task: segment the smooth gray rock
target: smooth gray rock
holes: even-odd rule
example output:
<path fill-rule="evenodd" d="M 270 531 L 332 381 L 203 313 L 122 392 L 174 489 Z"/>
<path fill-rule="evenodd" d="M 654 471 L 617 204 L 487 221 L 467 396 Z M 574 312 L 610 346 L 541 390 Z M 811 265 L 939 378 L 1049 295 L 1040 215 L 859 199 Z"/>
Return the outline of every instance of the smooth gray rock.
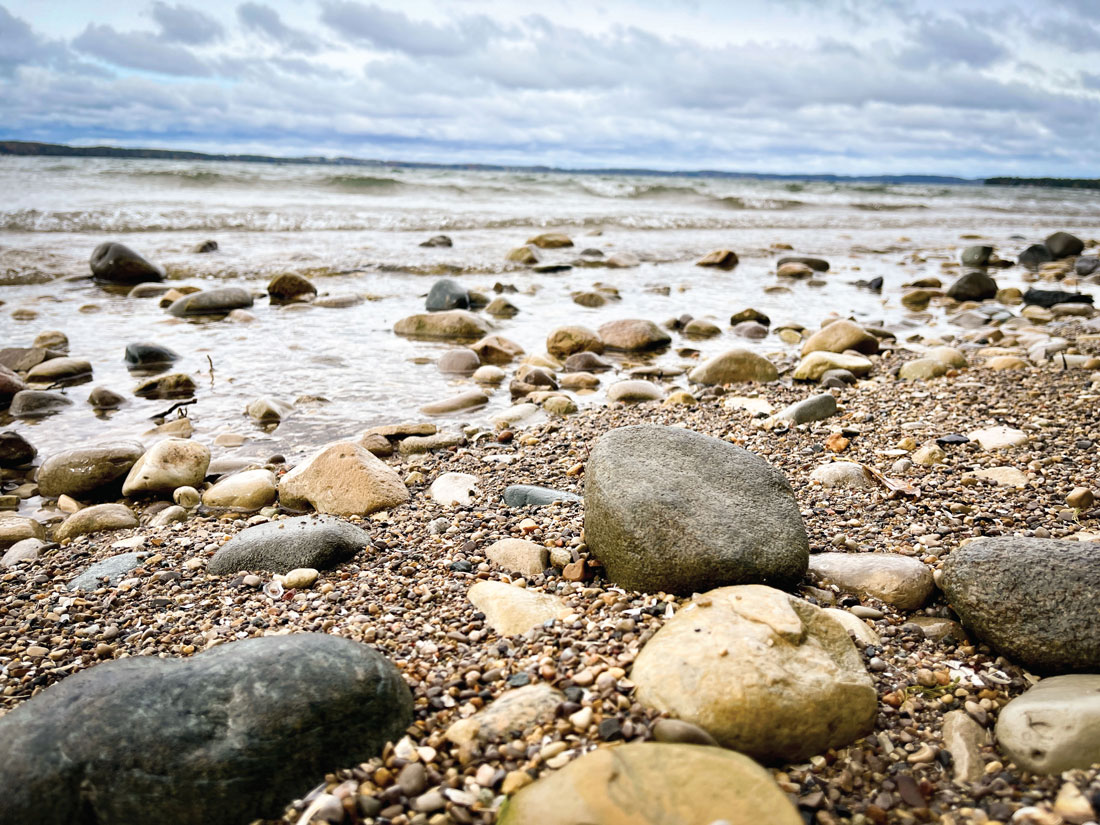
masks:
<path fill-rule="evenodd" d="M 1033 244 L 1021 253 L 1018 259 L 1018 264 L 1029 269 L 1036 269 L 1042 264 L 1052 261 L 1054 258 L 1049 248 L 1044 244 Z"/>
<path fill-rule="evenodd" d="M 108 241 L 96 247 L 91 256 L 89 263 L 95 280 L 102 283 L 122 285 L 134 285 L 139 283 L 163 281 L 165 276 L 163 269 L 152 264 L 136 252 L 123 244 Z"/>
<path fill-rule="evenodd" d="M 797 425 L 826 419 L 836 414 L 837 406 L 835 397 L 830 393 L 822 393 L 792 404 L 775 415 L 774 419 L 789 422 L 793 425 Z"/>
<path fill-rule="evenodd" d="M 1084 248 L 1084 244 L 1082 240 L 1071 234 L 1060 230 L 1045 238 L 1044 244 L 1055 259 L 1080 255 Z"/>
<path fill-rule="evenodd" d="M 124 359 L 129 369 L 139 369 L 165 367 L 178 360 L 179 354 L 168 348 L 151 342 L 136 342 L 125 346 Z"/>
<path fill-rule="evenodd" d="M 993 247 L 984 245 L 976 245 L 965 248 L 961 257 L 961 263 L 965 266 L 983 267 L 987 265 L 990 258 L 993 252 Z"/>
<path fill-rule="evenodd" d="M 376 651 L 360 643 L 330 635 L 303 633 L 233 642 L 186 659 L 133 657 L 97 665 L 55 684 L 0 719 L 0 785 L 5 791 L 0 820 L 3 825 L 144 825 L 152 821 L 174 825 L 243 825 L 256 819 L 279 819 L 289 801 L 305 795 L 326 772 L 365 761 L 400 736 L 412 718 L 412 695 L 396 668 Z"/>
<path fill-rule="evenodd" d="M 995 298 L 998 288 L 995 280 L 983 271 L 974 271 L 963 274 L 946 291 L 947 296 L 957 301 L 980 301 Z"/>
<path fill-rule="evenodd" d="M 43 462 L 38 471 L 37 481 L 41 495 L 51 498 L 68 495 L 78 500 L 116 498 L 121 490 L 121 485 L 130 469 L 145 451 L 143 446 L 137 443 L 120 442 L 111 444 L 68 450 L 52 455 Z"/>
<path fill-rule="evenodd" d="M 68 582 L 68 589 L 72 591 L 79 590 L 94 590 L 103 586 L 115 586 L 124 578 L 125 574 L 137 568 L 150 553 L 144 552 L 133 552 L 116 555 L 94 564 Z M 109 580 L 106 585 L 99 581 L 105 577 Z"/>
<path fill-rule="evenodd" d="M 208 572 L 217 576 L 244 570 L 283 573 L 298 568 L 328 569 L 351 558 L 366 547 L 371 546 L 370 535 L 364 530 L 332 516 L 304 516 L 266 523 L 245 529 L 217 551 L 209 563 Z"/>
<path fill-rule="evenodd" d="M 680 428 L 646 425 L 615 429 L 598 439 L 586 465 L 584 530 L 591 551 L 603 563 L 611 580 L 630 589 L 688 594 L 730 584 L 764 583 L 789 588 L 803 577 L 808 565 L 808 544 L 799 508 L 787 480 L 779 471 L 754 454 L 726 442 Z"/>
<path fill-rule="evenodd" d="M 1100 257 L 1096 256 L 1089 256 L 1087 257 L 1080 257 L 1075 263 L 1075 272 L 1080 276 L 1088 276 L 1100 269 Z"/>
<path fill-rule="evenodd" d="M 225 315 L 235 309 L 248 308 L 253 306 L 253 299 L 249 292 L 240 287 L 224 287 L 210 290 L 206 290 L 185 295 L 172 303 L 168 308 L 169 313 L 177 317 L 185 317 Z"/>
<path fill-rule="evenodd" d="M 813 257 L 801 256 L 784 256 L 779 259 L 776 264 L 777 268 L 788 263 L 800 263 L 805 265 L 818 272 L 825 272 L 829 270 L 830 266 L 829 261 L 822 259 Z"/>
<path fill-rule="evenodd" d="M 42 390 L 22 390 L 12 397 L 8 413 L 15 418 L 33 418 L 44 417 L 56 413 L 73 404 L 71 399 L 60 393 Z"/>
<path fill-rule="evenodd" d="M 442 279 L 433 283 L 426 300 L 426 309 L 430 312 L 470 308 L 470 300 L 468 291 L 454 280 L 448 279 Z"/>
<path fill-rule="evenodd" d="M 1100 672 L 1100 543 L 1013 537 L 986 538 L 971 541 L 951 552 L 944 563 L 941 587 L 966 628 L 1011 660 L 1041 673 Z"/>
<path fill-rule="evenodd" d="M 543 487 L 528 485 L 511 485 L 505 489 L 503 496 L 506 505 L 510 507 L 522 507 L 529 506 L 538 507 L 545 506 L 557 501 L 583 501 L 581 497 L 573 493 Z"/>
<path fill-rule="evenodd" d="M 0 467 L 10 468 L 26 466 L 37 456 L 37 449 L 21 435 L 13 431 L 0 432 Z"/>
<path fill-rule="evenodd" d="M 1020 768 L 1037 774 L 1055 774 L 1074 769 L 1086 770 L 1100 762 L 1100 674 L 1073 674 L 1042 679 L 1027 691 L 1009 702 L 1000 713 L 995 727 L 1000 750 Z"/>

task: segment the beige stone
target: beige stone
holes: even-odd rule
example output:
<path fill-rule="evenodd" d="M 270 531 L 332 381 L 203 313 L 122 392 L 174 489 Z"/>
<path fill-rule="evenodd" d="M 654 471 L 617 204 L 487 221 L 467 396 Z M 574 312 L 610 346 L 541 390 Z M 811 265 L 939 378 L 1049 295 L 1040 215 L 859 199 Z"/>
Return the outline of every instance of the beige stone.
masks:
<path fill-rule="evenodd" d="M 571 325 L 557 328 L 548 335 L 546 345 L 549 354 L 556 358 L 563 359 L 575 353 L 585 351 L 600 353 L 604 352 L 604 343 L 596 332 L 582 326 Z"/>
<path fill-rule="evenodd" d="M 277 495 L 276 479 L 271 471 L 264 469 L 255 469 L 241 472 L 221 479 L 203 494 L 202 501 L 208 507 L 255 511 L 274 503 Z"/>
<path fill-rule="evenodd" d="M 1028 479 L 1026 474 L 1016 468 L 1007 466 L 980 469 L 968 474 L 964 478 L 975 478 L 990 481 L 999 486 L 1021 488 L 1027 486 Z"/>
<path fill-rule="evenodd" d="M 1005 426 L 994 426 L 972 431 L 967 434 L 968 438 L 979 443 L 983 450 L 995 450 L 1016 447 L 1027 443 L 1028 435 L 1022 431 Z"/>
<path fill-rule="evenodd" d="M 1029 365 L 1024 359 L 1015 355 L 999 355 L 990 358 L 985 362 L 985 366 L 990 369 L 997 371 L 1026 369 Z"/>
<path fill-rule="evenodd" d="M 739 262 L 738 256 L 734 251 L 727 249 L 718 249 L 707 254 L 703 258 L 696 262 L 696 266 L 707 267 L 712 267 L 722 269 L 733 269 Z"/>
<path fill-rule="evenodd" d="M 917 359 L 904 363 L 899 370 L 898 377 L 903 380 L 927 380 L 945 375 L 949 366 L 934 358 L 928 357 Z"/>
<path fill-rule="evenodd" d="M 0 548 L 6 548 L 20 541 L 31 538 L 46 539 L 46 534 L 43 525 L 34 519 L 8 514 L 0 513 Z"/>
<path fill-rule="evenodd" d="M 612 384 L 607 388 L 607 397 L 608 401 L 639 402 L 664 399 L 664 393 L 660 386 L 647 380 L 638 379 L 619 381 Z"/>
<path fill-rule="evenodd" d="M 547 548 L 528 540 L 518 539 L 505 539 L 495 542 L 485 550 L 486 559 L 510 572 L 526 576 L 536 576 L 542 574 L 549 565 L 549 552 Z"/>
<path fill-rule="evenodd" d="M 804 342 L 801 352 L 803 356 L 819 351 L 842 353 L 847 350 L 854 350 L 867 354 L 878 353 L 878 340 L 861 326 L 847 319 L 839 319 L 831 323 L 812 335 Z"/>
<path fill-rule="evenodd" d="M 836 585 L 845 591 L 874 597 L 903 610 L 916 610 L 926 603 L 934 587 L 931 568 L 914 558 L 888 553 L 852 553 L 827 552 L 810 555 L 809 568 L 823 583 Z"/>
<path fill-rule="evenodd" d="M 189 439 L 167 438 L 156 443 L 139 458 L 130 470 L 123 484 L 122 492 L 126 496 L 162 493 L 170 493 L 180 486 L 198 486 L 203 482 L 210 460 L 210 451 L 205 445 Z"/>
<path fill-rule="evenodd" d="M 840 623 L 857 644 L 864 646 L 875 646 L 880 644 L 881 640 L 877 633 L 862 619 L 856 616 L 847 610 L 836 608 L 822 608 L 826 614 Z"/>
<path fill-rule="evenodd" d="M 807 381 L 818 381 L 825 372 L 835 369 L 844 369 L 859 377 L 867 375 L 874 366 L 870 360 L 861 356 L 817 351 L 804 356 L 792 376 L 794 380 Z"/>
<path fill-rule="evenodd" d="M 284 476 L 279 483 L 279 497 L 282 504 L 293 509 L 305 509 L 310 506 L 318 512 L 338 515 L 363 515 L 397 506 L 408 500 L 409 493 L 399 476 L 386 464 L 361 447 L 352 442 L 337 442 L 325 446 L 308 457 Z"/>
<path fill-rule="evenodd" d="M 502 365 L 509 363 L 524 354 L 524 349 L 517 343 L 500 335 L 489 335 L 472 344 L 470 348 L 476 353 L 482 364 Z"/>
<path fill-rule="evenodd" d="M 661 348 L 669 344 L 671 340 L 670 336 L 651 321 L 640 319 L 622 319 L 603 324 L 598 328 L 598 333 L 606 348 L 629 352 L 643 351 Z"/>
<path fill-rule="evenodd" d="M 574 245 L 573 241 L 566 235 L 562 233 L 543 233 L 528 239 L 526 243 L 542 249 L 550 249 L 570 247 Z"/>
<path fill-rule="evenodd" d="M 412 337 L 453 340 L 480 339 L 489 333 L 491 329 L 489 322 L 466 310 L 449 310 L 447 311 L 418 314 L 402 319 L 395 324 L 394 330 L 397 334 Z"/>
<path fill-rule="evenodd" d="M 966 368 L 968 364 L 966 359 L 962 352 L 956 348 L 948 346 L 941 346 L 932 348 L 928 351 L 927 356 L 939 361 L 947 366 L 951 368 Z"/>
<path fill-rule="evenodd" d="M 55 538 L 60 541 L 74 538 L 78 536 L 97 532 L 135 527 L 139 524 L 137 517 L 128 507 L 120 504 L 110 503 L 95 505 L 81 509 L 67 518 L 56 529 Z"/>
<path fill-rule="evenodd" d="M 562 598 L 549 594 L 536 592 L 498 581 L 479 581 L 469 589 L 468 597 L 472 604 L 486 616 L 486 622 L 502 636 L 520 635 L 547 621 L 562 618 L 570 612 Z"/>
<path fill-rule="evenodd" d="M 445 739 L 463 748 L 467 748 L 476 743 L 488 743 L 502 740 L 513 731 L 526 729 L 538 723 L 552 720 L 559 705 L 565 701 L 564 694 L 545 683 L 537 683 L 509 690 L 473 716 L 455 722 L 446 730 Z"/>
<path fill-rule="evenodd" d="M 989 732 L 976 722 L 965 710 L 958 709 L 949 712 L 943 716 L 942 733 L 944 746 L 952 756 L 954 768 L 953 777 L 956 782 L 974 783 L 979 781 L 984 775 L 985 762 L 982 756 L 982 748 L 989 744 Z"/>
<path fill-rule="evenodd" d="M 1025 693 L 1009 702 L 1000 712 L 996 726 L 996 734 L 1000 751 L 1020 768 L 1039 774 L 1055 774 L 1074 769 L 1086 769 L 1100 762 L 1100 674 L 1072 674 L 1043 679 Z"/>
<path fill-rule="evenodd" d="M 928 441 L 913 452 L 910 459 L 916 464 L 928 467 L 946 462 L 946 452 L 934 441 Z"/>
<path fill-rule="evenodd" d="M 482 406 L 488 403 L 489 399 L 488 395 L 481 390 L 473 389 L 454 396 L 424 405 L 418 411 L 425 415 L 441 415 Z"/>
<path fill-rule="evenodd" d="M 694 368 L 689 375 L 689 380 L 700 384 L 709 385 L 748 382 L 768 382 L 777 380 L 778 373 L 774 365 L 767 359 L 749 350 L 742 348 L 736 348 L 714 357 Z"/>

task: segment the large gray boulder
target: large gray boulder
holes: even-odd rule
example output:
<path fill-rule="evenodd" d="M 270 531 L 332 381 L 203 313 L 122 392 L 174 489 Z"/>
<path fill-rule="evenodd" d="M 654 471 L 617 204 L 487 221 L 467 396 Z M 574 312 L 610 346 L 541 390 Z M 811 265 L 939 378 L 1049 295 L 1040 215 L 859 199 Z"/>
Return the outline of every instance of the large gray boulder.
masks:
<path fill-rule="evenodd" d="M 37 481 L 41 495 L 51 498 L 67 495 L 79 500 L 91 499 L 100 500 L 117 497 L 121 489 L 121 484 L 132 467 L 145 451 L 142 445 L 128 441 L 73 449 L 54 454 L 43 462 L 38 472 Z"/>
<path fill-rule="evenodd" d="M 0 787 L 5 788 L 0 823 L 48 825 L 143 825 L 151 821 L 184 825 L 242 825 L 258 818 L 279 819 L 288 803 L 306 793 L 327 772 L 365 761 L 401 734 L 411 720 L 413 704 L 409 689 L 394 666 L 373 649 L 354 641 L 327 635 L 305 633 L 232 642 L 187 659 L 133 657 L 101 664 L 62 680 L 0 719 Z"/>
<path fill-rule="evenodd" d="M 145 282 L 159 282 L 164 280 L 165 274 L 163 269 L 152 264 L 136 252 L 123 244 L 112 242 L 106 242 L 96 247 L 92 254 L 89 262 L 94 278 L 97 282 L 119 285 L 133 285 Z"/>
<path fill-rule="evenodd" d="M 797 584 L 808 568 L 808 544 L 799 508 L 786 478 L 760 457 L 727 442 L 679 428 L 644 425 L 615 429 L 598 439 L 587 463 L 585 489 L 585 532 L 588 544 L 613 581 L 631 589 L 687 594 L 730 584 L 764 583 L 785 588 Z"/>
<path fill-rule="evenodd" d="M 1044 243 L 1055 259 L 1080 255 L 1085 247 L 1081 239 L 1067 232 L 1060 231 L 1054 233 L 1046 238 Z"/>
<path fill-rule="evenodd" d="M 221 547 L 209 562 L 208 573 L 219 575 L 246 570 L 257 570 L 284 574 L 298 568 L 328 569 L 351 558 L 366 547 L 371 546 L 370 536 L 365 530 L 331 516 L 304 516 L 265 523 L 247 528 Z"/>
<path fill-rule="evenodd" d="M 976 539 L 951 552 L 944 564 L 941 585 L 949 601 L 969 630 L 1011 660 L 1042 673 L 1100 672 L 1100 547 L 1097 543 L 1014 537 Z"/>

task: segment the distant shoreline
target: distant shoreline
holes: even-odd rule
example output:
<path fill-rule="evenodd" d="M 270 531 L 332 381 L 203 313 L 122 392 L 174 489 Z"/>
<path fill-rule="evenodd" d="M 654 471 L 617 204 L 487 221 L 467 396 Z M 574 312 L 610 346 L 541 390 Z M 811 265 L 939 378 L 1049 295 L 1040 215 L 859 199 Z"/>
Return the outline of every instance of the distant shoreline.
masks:
<path fill-rule="evenodd" d="M 603 174 L 647 176 L 855 183 L 958 185 L 981 185 L 983 180 L 931 175 L 878 175 L 856 176 L 825 174 L 781 174 L 703 170 L 668 171 L 639 168 L 566 168 L 537 165 L 455 164 L 367 159 L 348 157 L 281 157 L 252 154 L 212 154 L 179 150 L 139 149 L 106 146 L 84 147 L 27 141 L 7 140 L 0 142 L 0 156 L 34 156 L 85 157 L 236 162 L 304 165 L 324 165 L 484 171 L 529 172 L 599 175 Z"/>

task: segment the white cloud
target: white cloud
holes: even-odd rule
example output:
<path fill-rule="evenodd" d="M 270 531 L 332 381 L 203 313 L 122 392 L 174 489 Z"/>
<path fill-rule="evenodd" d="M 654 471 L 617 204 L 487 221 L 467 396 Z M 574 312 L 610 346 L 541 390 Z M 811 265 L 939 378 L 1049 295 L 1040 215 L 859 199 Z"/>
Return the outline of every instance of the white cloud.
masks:
<path fill-rule="evenodd" d="M 210 74 L 209 68 L 185 46 L 166 44 L 151 33 L 138 31 L 126 32 L 116 31 L 112 26 L 89 23 L 82 34 L 73 40 L 73 48 L 107 63 L 122 67 L 169 75 L 202 76 Z"/>
<path fill-rule="evenodd" d="M 162 0 L 157 0 L 152 4 L 151 15 L 161 29 L 160 38 L 167 42 L 176 42 L 191 45 L 202 45 L 218 41 L 224 37 L 224 29 L 218 21 L 198 9 L 181 4 L 170 5 Z"/>

